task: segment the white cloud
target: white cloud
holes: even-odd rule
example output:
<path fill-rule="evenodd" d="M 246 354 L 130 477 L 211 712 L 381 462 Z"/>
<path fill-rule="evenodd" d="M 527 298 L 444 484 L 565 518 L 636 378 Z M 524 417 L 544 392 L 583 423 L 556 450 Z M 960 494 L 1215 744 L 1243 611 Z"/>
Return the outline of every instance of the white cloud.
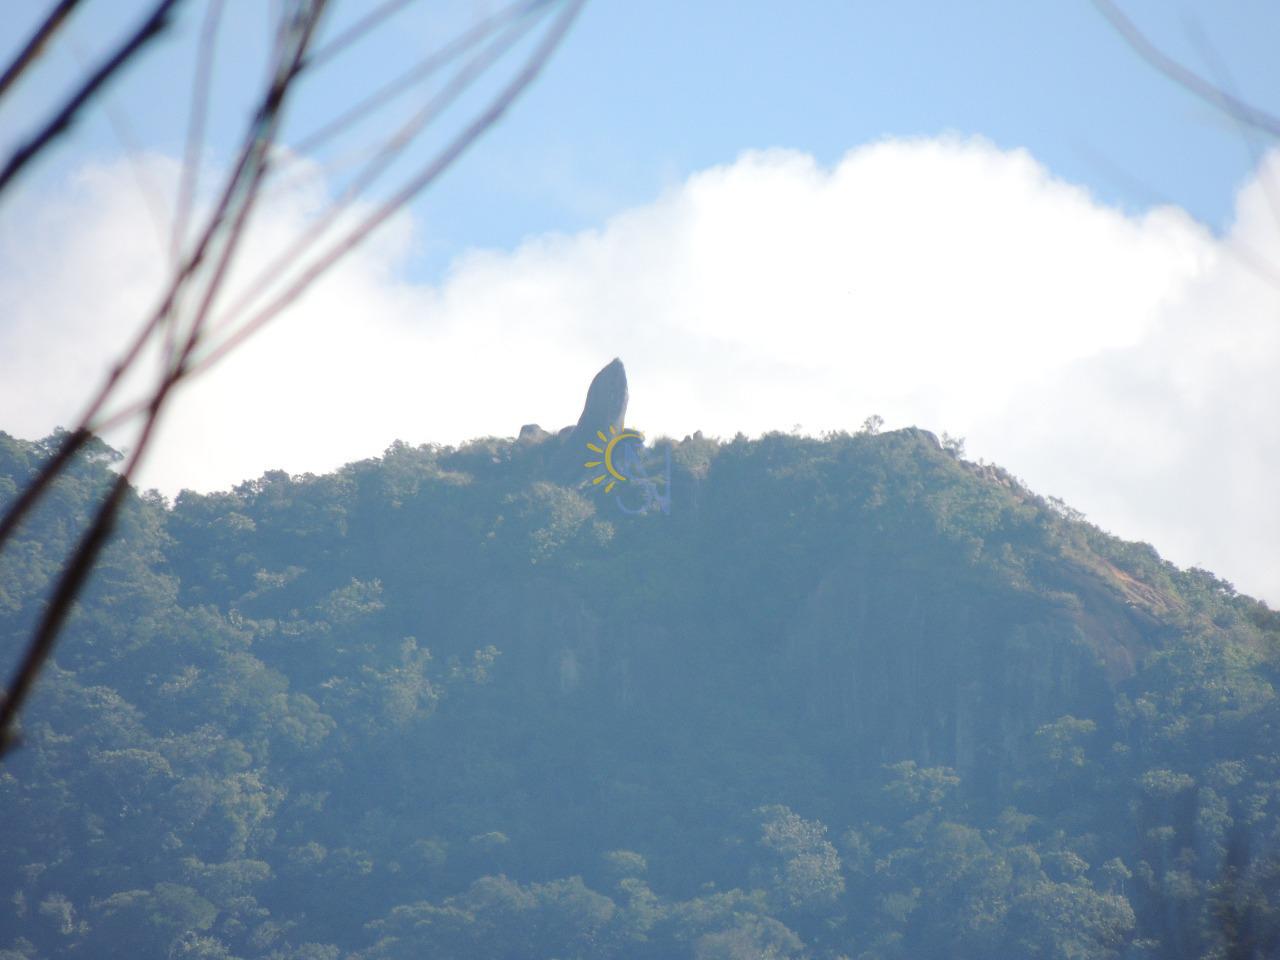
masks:
<path fill-rule="evenodd" d="M 630 422 L 652 433 L 749 433 L 801 424 L 810 431 L 856 427 L 869 414 L 969 436 L 969 452 L 1003 463 L 1043 492 L 1058 494 L 1119 535 L 1151 541 L 1174 561 L 1205 565 L 1249 591 L 1280 601 L 1280 503 L 1269 480 L 1280 465 L 1280 284 L 1260 280 L 1242 261 L 1280 265 L 1280 228 L 1258 181 L 1240 191 L 1237 228 L 1219 240 L 1173 207 L 1130 218 L 1052 176 L 1023 151 L 1002 151 L 980 140 L 886 141 L 857 149 L 831 170 L 793 151 L 760 152 L 697 175 L 651 204 L 619 214 L 596 231 L 531 238 L 515 251 L 467 253 L 435 289 L 397 279 L 411 239 L 408 223 L 337 270 L 294 312 L 181 397 L 145 479 L 165 489 L 223 487 L 270 468 L 318 471 L 379 452 L 393 439 L 451 442 L 482 434 L 512 435 L 523 421 L 558 427 L 577 418 L 588 377 L 614 354 L 624 357 L 633 387 Z M 143 218 L 125 167 L 88 170 L 62 196 L 27 205 L 21 236 L 0 217 L 0 389 L 6 430 L 35 436 L 70 418 L 86 391 L 86 374 L 139 313 L 158 267 L 153 227 Z M 307 222 L 318 199 L 315 184 L 281 198 L 264 214 L 249 260 Z"/>

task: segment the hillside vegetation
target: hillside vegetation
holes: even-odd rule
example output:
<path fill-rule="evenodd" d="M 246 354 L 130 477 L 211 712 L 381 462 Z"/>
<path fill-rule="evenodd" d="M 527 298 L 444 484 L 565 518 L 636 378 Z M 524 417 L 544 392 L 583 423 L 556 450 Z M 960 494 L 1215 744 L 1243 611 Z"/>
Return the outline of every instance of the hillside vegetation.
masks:
<path fill-rule="evenodd" d="M 23 744 L 0 769 L 0 958 L 269 958 L 273 960 L 419 960 L 423 958 L 815 958 L 1245 958 L 1280 956 L 1280 616 L 1204 571 L 1175 569 L 1147 545 L 1118 541 L 994 467 L 969 463 L 914 428 L 896 433 L 673 442 L 670 513 L 626 514 L 598 487 L 552 483 L 550 441 L 483 440 L 459 448 L 399 446 L 326 476 L 270 474 L 221 494 L 135 497 L 23 720 Z M 56 569 L 109 476 L 114 453 L 98 443 L 0 557 L 0 647 L 13 663 Z M 12 496 L 56 443 L 0 436 L 0 503 Z"/>

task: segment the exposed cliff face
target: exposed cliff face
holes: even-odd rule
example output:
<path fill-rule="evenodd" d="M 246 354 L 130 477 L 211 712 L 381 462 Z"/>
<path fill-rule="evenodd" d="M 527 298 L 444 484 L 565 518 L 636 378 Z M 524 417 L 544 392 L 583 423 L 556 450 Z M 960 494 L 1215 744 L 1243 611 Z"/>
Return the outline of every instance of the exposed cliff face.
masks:
<path fill-rule="evenodd" d="M 606 727 L 665 730 L 665 749 L 677 749 L 673 741 L 716 743 L 719 724 L 734 723 L 737 702 L 753 702 L 760 725 L 836 765 L 836 782 L 868 775 L 885 764 L 909 758 L 922 766 L 953 766 L 975 793 L 992 797 L 1009 789 L 1038 729 L 1066 715 L 1092 718 L 1105 730 L 1111 725 L 1115 670 L 1097 651 L 1139 649 L 1153 642 L 1134 625 L 1132 638 L 1116 632 L 1127 620 L 1122 608 L 1091 587 L 1079 605 L 1066 606 L 1025 593 L 995 591 L 966 579 L 902 570 L 869 552 L 827 571 L 789 613 L 760 626 L 758 642 L 723 621 L 711 597 L 684 622 L 665 616 L 661 605 L 642 618 L 620 617 L 609 597 L 543 577 L 500 592 L 468 609 L 457 624 L 469 645 L 502 634 L 504 690 L 544 709 L 589 715 Z M 760 763 L 778 762 L 783 739 L 761 747 Z"/>
<path fill-rule="evenodd" d="M 901 759 L 955 768 L 974 789 L 993 794 L 1005 788 L 1039 728 L 1068 714 L 1093 718 L 1104 730 L 1111 725 L 1115 690 L 1170 636 L 1182 602 L 1157 584 L 1145 582 L 1078 541 L 1046 541 L 1043 503 L 1004 471 L 960 462 L 928 432 L 912 428 L 858 441 L 828 469 L 847 506 L 822 519 L 802 517 L 813 491 L 748 445 L 740 449 L 746 460 L 711 458 L 699 476 L 706 512 L 695 511 L 684 487 L 695 481 L 678 470 L 673 516 L 654 522 L 626 523 L 589 497 L 580 498 L 578 523 L 615 523 L 614 557 L 643 549 L 645 574 L 659 581 L 647 610 L 622 616 L 612 607 L 617 592 L 640 593 L 641 584 L 587 575 L 585 584 L 539 578 L 536 586 L 509 581 L 459 622 L 476 641 L 500 631 L 513 683 L 533 700 L 572 702 L 657 724 L 681 715 L 696 739 L 699 723 L 716 723 L 715 698 L 767 701 L 770 721 L 863 771 Z M 625 375 L 616 360 L 597 375 L 578 425 L 567 436 L 579 436 L 625 414 Z M 691 556 L 702 558 L 675 578 L 660 574 Z M 987 529 L 967 526 L 967 511 L 988 515 Z M 579 476 L 577 446 L 569 439 L 565 451 Z"/>
<path fill-rule="evenodd" d="M 1103 666 L 1071 617 L 1048 604 L 1010 593 L 1001 595 L 963 578 L 917 574 L 880 566 L 866 556 L 830 571 L 813 589 L 789 626 L 789 666 L 799 686 L 808 690 L 801 709 L 829 740 L 844 739 L 851 754 L 861 754 L 869 764 L 909 758 L 925 766 L 952 766 L 969 782 L 992 789 L 1002 784 L 1016 757 L 1025 755 L 1029 740 L 1040 726 L 1067 714 L 1096 716 L 1110 712 L 1110 688 Z"/>

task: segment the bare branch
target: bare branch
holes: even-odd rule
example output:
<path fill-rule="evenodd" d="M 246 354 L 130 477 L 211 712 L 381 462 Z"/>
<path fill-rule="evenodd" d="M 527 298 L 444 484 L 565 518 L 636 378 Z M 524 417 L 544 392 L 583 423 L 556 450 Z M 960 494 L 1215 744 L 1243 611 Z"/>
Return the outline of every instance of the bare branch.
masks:
<path fill-rule="evenodd" d="M 200 267 L 228 217 L 243 186 L 263 128 L 274 116 L 273 99 L 278 109 L 278 96 L 274 84 L 253 116 L 235 167 L 199 241 L 190 255 L 170 281 L 159 305 L 142 325 L 79 419 L 77 428 L 69 434 L 56 455 L 46 462 L 0 520 L 0 549 L 7 542 L 19 523 L 92 436 L 94 421 L 128 371 L 133 368 L 153 334 L 170 318 L 187 283 Z M 148 405 L 144 403 L 131 414 L 138 413 Z"/>
<path fill-rule="evenodd" d="M 317 147 L 430 76 L 439 69 L 482 41 L 502 25 L 545 4 L 545 0 L 522 0 L 483 20 L 465 33 L 447 43 L 416 66 L 369 96 L 313 133 L 303 138 L 293 145 L 294 151 L 301 154 L 309 153 Z"/>
<path fill-rule="evenodd" d="M 179 379 L 184 375 L 187 362 L 196 346 L 239 242 L 270 160 L 270 149 L 275 140 L 285 100 L 300 70 L 306 50 L 328 0 L 313 0 L 311 10 L 299 16 L 292 25 L 297 34 L 293 52 L 280 63 L 271 86 L 267 93 L 248 147 L 248 173 L 243 186 L 243 196 L 233 217 L 219 258 L 206 285 L 203 297 L 191 323 L 186 343 L 173 368 L 172 375 Z"/>
<path fill-rule="evenodd" d="M 80 422 L 0 519 L 0 548 L 25 516 L 97 431 L 140 415 L 144 417 L 131 457 L 98 509 L 59 577 L 50 602 L 0 706 L 0 755 L 13 744 L 12 729 L 31 684 L 51 653 L 58 634 L 109 537 L 136 470 L 151 443 L 156 425 L 175 387 L 224 356 L 292 302 L 320 276 L 445 171 L 483 133 L 497 121 L 540 72 L 586 1 L 569 1 L 512 81 L 427 166 L 293 278 L 287 289 L 213 349 L 201 354 L 211 330 L 209 321 L 268 174 L 284 107 L 299 77 L 316 61 L 307 58 L 328 0 L 295 0 L 291 11 L 280 18 L 271 82 L 252 118 L 222 192 L 189 254 L 179 260 L 178 253 L 195 192 L 194 170 L 202 134 L 207 89 L 195 91 L 179 222 L 175 224 L 175 267 L 157 307 L 149 315 L 88 406 Z M 335 212 L 367 186 L 410 141 L 529 28 L 518 19 L 548 1 L 512 5 L 502 16 L 518 20 L 485 49 L 473 57 L 432 101 L 386 143 L 358 180 L 349 199 L 335 203 Z M 103 413 L 123 379 L 163 328 L 166 365 L 150 396 L 104 418 Z M 100 79 L 84 84 L 58 113 L 67 119 L 47 125 L 55 136 L 110 75 L 142 49 L 142 36 L 157 34 L 175 0 L 163 0 L 134 39 L 94 75 Z M 202 40 L 204 67 L 197 67 L 197 87 L 208 86 L 216 13 L 209 14 Z M 383 6 L 383 15 L 399 4 Z"/>
<path fill-rule="evenodd" d="M 359 245 L 397 211 L 430 185 L 446 170 L 488 129 L 499 119 L 538 75 L 565 35 L 586 0 L 571 0 L 525 66 L 494 100 L 487 109 L 458 135 L 435 160 L 308 268 L 297 280 L 220 345 L 202 358 L 190 369 L 192 375 L 204 372 L 241 344 L 293 302 L 324 273 Z"/>
<path fill-rule="evenodd" d="M 38 59 L 47 44 L 63 25 L 69 16 L 79 4 L 81 0 L 61 0 L 39 26 L 0 77 L 0 98 L 16 82 L 25 70 Z"/>
<path fill-rule="evenodd" d="M 80 111 L 120 69 L 132 61 L 137 53 L 169 26 L 171 13 L 180 0 L 159 0 L 149 17 L 80 87 L 68 100 L 60 111 L 31 139 L 16 150 L 0 173 L 0 195 L 21 170 L 58 136 L 69 128 Z"/>
<path fill-rule="evenodd" d="M 414 116 L 391 137 L 378 153 L 316 222 L 261 272 L 258 277 L 221 319 L 224 326 L 246 309 L 274 283 L 281 280 L 289 266 L 319 242 L 341 214 L 378 179 L 416 136 L 464 93 L 476 79 L 525 35 L 531 24 L 517 21 L 490 46 L 467 62 L 454 78 Z M 436 55 L 429 59 L 433 68 L 440 64 Z M 528 7 L 528 4 L 517 4 L 507 10 L 513 14 L 517 7 Z"/>
<path fill-rule="evenodd" d="M 51 652 L 64 622 L 113 529 L 119 508 L 129 487 L 128 479 L 122 474 L 113 483 L 111 491 L 95 515 L 93 523 L 80 542 L 58 581 L 55 591 L 0 704 L 0 758 L 17 743 L 12 728 L 38 674 Z"/>
<path fill-rule="evenodd" d="M 18 524 L 33 507 L 55 477 L 59 475 L 72 459 L 92 438 L 91 432 L 82 427 L 66 435 L 58 450 L 42 467 L 36 477 L 25 485 L 20 494 L 0 518 L 0 547 L 14 534 Z"/>
<path fill-rule="evenodd" d="M 1269 113 L 1228 93 L 1170 57 L 1154 45 L 1136 25 L 1122 13 L 1112 0 L 1093 0 L 1094 4 L 1131 48 L 1154 68 L 1187 90 L 1239 121 L 1274 136 L 1280 136 L 1280 119 Z"/>
<path fill-rule="evenodd" d="M 270 87 L 252 123 L 239 166 L 193 258 L 175 278 L 162 308 L 153 315 L 123 362 L 117 364 L 93 407 L 105 401 L 124 370 L 136 360 L 143 344 L 176 302 L 180 289 L 213 242 L 221 224 L 228 223 L 219 254 L 181 352 L 148 401 L 147 416 L 128 463 L 97 510 L 87 532 L 78 543 L 59 578 L 52 597 L 0 705 L 0 755 L 15 743 L 11 728 L 34 680 L 50 655 L 62 626 L 110 535 L 133 476 L 150 443 L 156 423 L 174 387 L 187 375 L 189 357 L 198 343 L 202 327 L 237 246 L 265 169 L 268 154 L 286 99 L 328 0 L 311 0 L 283 33 L 280 58 Z M 38 497 L 47 488 L 88 440 L 86 425 L 91 413 L 4 517 L 3 535 L 7 536 Z"/>
<path fill-rule="evenodd" d="M 304 69 L 311 70 L 319 66 L 353 44 L 389 17 L 415 0 L 388 0 L 321 48 L 311 53 L 304 64 Z"/>
<path fill-rule="evenodd" d="M 198 179 L 200 155 L 203 148 L 204 132 L 211 86 L 213 59 L 217 34 L 224 6 L 224 0 L 210 0 L 201 32 L 184 155 L 183 169 L 178 194 L 170 243 L 172 263 L 177 264 L 191 211 Z"/>

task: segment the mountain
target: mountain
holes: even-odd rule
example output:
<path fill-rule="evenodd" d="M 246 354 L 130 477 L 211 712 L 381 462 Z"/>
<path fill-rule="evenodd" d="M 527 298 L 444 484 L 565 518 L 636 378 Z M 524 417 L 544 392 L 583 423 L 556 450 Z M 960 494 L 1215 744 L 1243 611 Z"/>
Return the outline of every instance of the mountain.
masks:
<path fill-rule="evenodd" d="M 1270 957 L 1280 955 L 1280 616 L 1205 571 L 1176 569 L 1148 546 L 1117 540 L 993 466 L 967 462 L 924 430 L 750 439 L 629 439 L 618 422 L 552 434 L 537 428 L 454 447 L 399 445 L 326 476 L 270 474 L 221 494 L 136 495 L 23 719 L 24 746 L 0 767 L 0 957 L 228 957 L 315 960 L 447 957 L 714 958 Z M 97 444 L 0 557 L 0 642 L 11 663 L 74 532 L 111 475 L 112 451 Z M 0 436 L 0 501 L 12 496 L 56 442 Z"/>

